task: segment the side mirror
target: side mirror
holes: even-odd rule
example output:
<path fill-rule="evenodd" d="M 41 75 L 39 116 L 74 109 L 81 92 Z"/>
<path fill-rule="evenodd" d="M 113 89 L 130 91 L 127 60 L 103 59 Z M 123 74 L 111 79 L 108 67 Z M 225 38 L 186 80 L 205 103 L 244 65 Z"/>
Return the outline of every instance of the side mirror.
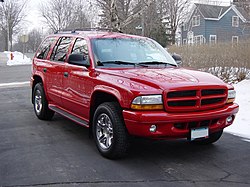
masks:
<path fill-rule="evenodd" d="M 175 53 L 172 55 L 172 57 L 176 62 L 179 66 L 180 65 L 182 64 L 182 59 L 180 55 Z"/>
<path fill-rule="evenodd" d="M 70 64 L 83 66 L 88 67 L 90 66 L 88 61 L 83 54 L 70 54 L 69 58 L 68 59 L 68 63 Z"/>

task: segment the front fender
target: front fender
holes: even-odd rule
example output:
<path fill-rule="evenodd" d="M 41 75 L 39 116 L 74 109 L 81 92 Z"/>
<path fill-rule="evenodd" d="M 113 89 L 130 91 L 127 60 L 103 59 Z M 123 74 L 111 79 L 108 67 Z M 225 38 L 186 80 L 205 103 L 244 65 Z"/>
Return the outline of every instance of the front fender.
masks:
<path fill-rule="evenodd" d="M 119 90 L 113 87 L 105 85 L 99 85 L 95 86 L 95 87 L 93 91 L 93 93 L 98 92 L 103 92 L 107 94 L 109 94 L 113 96 L 117 99 L 120 104 L 121 107 L 124 108 L 129 108 L 130 102 L 130 97 L 131 97 L 129 93 L 129 91 L 121 89 Z"/>

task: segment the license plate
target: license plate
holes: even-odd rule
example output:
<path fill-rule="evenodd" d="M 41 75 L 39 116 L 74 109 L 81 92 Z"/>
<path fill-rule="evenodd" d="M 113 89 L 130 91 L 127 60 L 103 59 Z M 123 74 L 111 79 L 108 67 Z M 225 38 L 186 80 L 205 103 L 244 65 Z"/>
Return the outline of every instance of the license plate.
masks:
<path fill-rule="evenodd" d="M 191 129 L 191 140 L 194 140 L 200 138 L 208 138 L 209 136 L 209 131 L 208 127 L 204 127 L 200 128 L 197 128 Z"/>

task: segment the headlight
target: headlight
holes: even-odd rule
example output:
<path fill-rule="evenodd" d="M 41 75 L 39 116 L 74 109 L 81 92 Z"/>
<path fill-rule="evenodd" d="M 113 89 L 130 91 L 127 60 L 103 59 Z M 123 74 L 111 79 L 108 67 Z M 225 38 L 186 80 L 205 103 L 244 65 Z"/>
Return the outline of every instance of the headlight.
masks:
<path fill-rule="evenodd" d="M 227 103 L 233 103 L 235 100 L 236 95 L 236 91 L 234 90 L 228 90 L 228 94 Z"/>
<path fill-rule="evenodd" d="M 163 109 L 163 106 L 162 95 L 150 95 L 146 96 L 139 96 L 134 99 L 131 105 L 131 108 L 137 110 L 159 110 Z"/>

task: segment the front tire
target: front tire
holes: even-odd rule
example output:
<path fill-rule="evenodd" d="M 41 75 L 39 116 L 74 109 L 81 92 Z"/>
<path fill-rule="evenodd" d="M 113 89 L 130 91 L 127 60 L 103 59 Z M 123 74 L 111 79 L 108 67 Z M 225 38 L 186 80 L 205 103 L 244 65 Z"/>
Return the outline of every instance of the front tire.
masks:
<path fill-rule="evenodd" d="M 48 107 L 48 102 L 46 98 L 45 93 L 43 88 L 42 83 L 37 83 L 34 88 L 33 95 L 33 104 L 35 113 L 38 118 L 42 120 L 51 120 L 54 114 L 54 111 L 50 110 Z"/>
<path fill-rule="evenodd" d="M 129 139 L 127 131 L 124 122 L 121 109 L 118 103 L 114 102 L 107 102 L 98 106 L 94 114 L 93 123 L 93 134 L 95 141 L 97 147 L 102 156 L 103 156 L 110 159 L 116 159 L 125 156 L 128 151 L 129 147 Z"/>

